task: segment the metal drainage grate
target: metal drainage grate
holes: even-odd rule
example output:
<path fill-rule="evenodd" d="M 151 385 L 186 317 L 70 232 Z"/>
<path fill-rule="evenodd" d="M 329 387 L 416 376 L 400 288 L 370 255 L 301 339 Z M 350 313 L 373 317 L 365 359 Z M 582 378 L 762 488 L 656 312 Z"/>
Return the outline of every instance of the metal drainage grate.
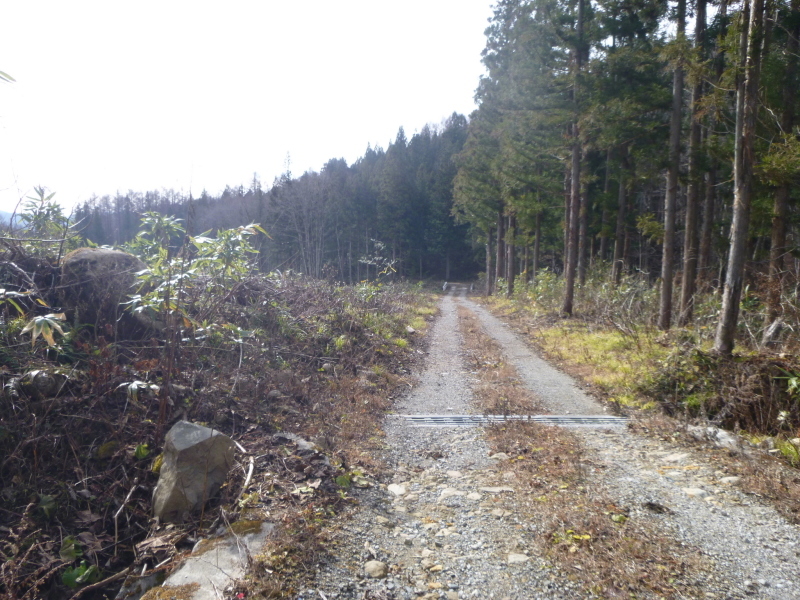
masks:
<path fill-rule="evenodd" d="M 531 421 L 544 424 L 568 427 L 598 427 L 623 426 L 628 423 L 628 419 L 624 417 L 601 415 L 388 415 L 395 418 L 403 419 L 412 427 L 433 427 L 437 428 L 454 427 L 467 427 L 512 420 Z"/>

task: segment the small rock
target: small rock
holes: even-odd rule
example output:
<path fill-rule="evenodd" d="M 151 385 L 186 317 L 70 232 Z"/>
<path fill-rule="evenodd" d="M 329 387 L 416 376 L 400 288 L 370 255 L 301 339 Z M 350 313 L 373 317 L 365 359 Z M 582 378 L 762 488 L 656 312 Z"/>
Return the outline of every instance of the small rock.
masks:
<path fill-rule="evenodd" d="M 37 400 L 41 400 L 57 396 L 64 386 L 67 380 L 67 376 L 57 371 L 37 369 L 29 372 L 22 376 L 18 381 L 18 389 L 30 398 Z"/>
<path fill-rule="evenodd" d="M 391 520 L 385 517 L 381 516 L 377 516 L 376 518 L 376 522 L 381 525 L 388 528 L 393 528 L 395 525 Z"/>
<path fill-rule="evenodd" d="M 740 438 L 736 435 L 730 432 L 714 427 L 689 426 L 686 431 L 690 436 L 699 441 L 707 441 L 718 447 L 725 448 L 732 452 L 739 453 L 743 451 Z"/>
<path fill-rule="evenodd" d="M 435 537 L 446 537 L 455 535 L 457 536 L 461 535 L 453 528 L 441 528 L 435 535 Z"/>
<path fill-rule="evenodd" d="M 215 430 L 188 421 L 178 421 L 165 436 L 164 457 L 163 464 L 153 498 L 153 511 L 155 516 L 166 522 L 181 522 L 184 518 L 184 514 L 199 508 L 216 493 L 224 482 L 234 459 L 234 443 L 229 437 Z"/>
<path fill-rule="evenodd" d="M 503 452 L 499 452 L 492 455 L 488 458 L 491 460 L 498 460 L 500 461 L 509 460 L 510 457 L 505 453 Z"/>
<path fill-rule="evenodd" d="M 663 462 L 681 462 L 689 457 L 689 453 L 674 453 L 663 458 Z"/>
<path fill-rule="evenodd" d="M 364 570 L 367 575 L 372 578 L 383 578 L 387 576 L 388 572 L 388 568 L 387 564 L 381 561 L 373 560 L 364 563 Z"/>
<path fill-rule="evenodd" d="M 510 553 L 507 560 L 508 564 L 518 564 L 526 562 L 530 559 L 526 554 Z"/>
<path fill-rule="evenodd" d="M 459 471 L 447 471 L 447 476 L 451 478 L 457 479 L 462 477 L 462 473 Z"/>
<path fill-rule="evenodd" d="M 307 452 L 318 452 L 319 448 L 317 445 L 295 434 L 287 432 L 274 433 L 273 438 L 277 440 L 288 440 L 293 442 L 297 445 L 298 451 Z"/>
<path fill-rule="evenodd" d="M 482 498 L 481 494 L 480 494 L 476 492 L 472 492 L 468 494 L 467 493 L 466 499 L 476 501 L 481 499 Z"/>
<path fill-rule="evenodd" d="M 432 566 L 427 570 L 432 573 L 440 572 L 443 570 L 443 566 L 441 564 L 437 564 Z"/>
<path fill-rule="evenodd" d="M 457 591 L 454 591 L 450 590 L 452 591 L 447 591 L 445 595 L 446 595 L 447 600 L 459 600 L 459 595 Z"/>
<path fill-rule="evenodd" d="M 462 496 L 466 495 L 466 492 L 452 488 L 444 488 L 440 493 L 438 501 L 440 502 L 450 497 L 457 496 Z"/>
<path fill-rule="evenodd" d="M 727 485 L 734 485 L 739 483 L 741 479 L 740 477 L 736 476 L 727 476 L 729 477 L 724 477 L 720 479 L 720 482 Z"/>
<path fill-rule="evenodd" d="M 700 488 L 682 488 L 682 491 L 691 497 L 700 498 L 704 498 L 709 496 L 709 492 Z"/>
<path fill-rule="evenodd" d="M 405 487 L 401 485 L 397 484 L 389 484 L 386 489 L 391 493 L 396 496 L 401 496 L 405 495 L 407 491 Z"/>
<path fill-rule="evenodd" d="M 510 511 L 497 508 L 499 509 L 493 509 L 490 514 L 491 514 L 496 517 L 502 518 L 508 516 L 512 513 Z"/>

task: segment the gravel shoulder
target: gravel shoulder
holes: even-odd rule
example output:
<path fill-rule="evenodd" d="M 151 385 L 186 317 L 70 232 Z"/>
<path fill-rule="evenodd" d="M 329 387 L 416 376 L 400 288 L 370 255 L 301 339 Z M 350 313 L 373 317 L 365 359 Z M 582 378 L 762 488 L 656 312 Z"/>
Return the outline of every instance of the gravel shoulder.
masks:
<path fill-rule="evenodd" d="M 339 520 L 330 540 L 330 560 L 316 567 L 315 586 L 300 593 L 300 598 L 346 599 L 467 598 L 529 599 L 540 598 L 592 598 L 574 579 L 535 550 L 536 523 L 527 522 L 514 504 L 522 501 L 519 485 L 504 468 L 501 458 L 491 458 L 483 428 L 412 428 L 394 414 L 385 420 L 385 461 L 394 475 L 368 489 L 350 491 L 360 505 Z M 581 430 L 574 430 L 592 458 L 589 479 L 593 487 L 628 507 L 630 518 L 645 519 L 686 546 L 699 548 L 716 566 L 716 575 L 706 581 L 706 598 L 800 598 L 800 533 L 769 507 L 737 490 L 736 481 L 691 451 L 625 430 Z M 473 311 L 519 372 L 521 380 L 553 414 L 604 414 L 604 407 L 581 391 L 574 381 L 545 362 L 488 311 L 463 296 L 457 298 L 452 293 L 442 298 L 441 315 L 431 330 L 428 354 L 413 390 L 395 405 L 395 414 L 464 414 L 477 412 L 471 392 L 476 378 L 466 367 L 456 314 L 459 303 Z"/>

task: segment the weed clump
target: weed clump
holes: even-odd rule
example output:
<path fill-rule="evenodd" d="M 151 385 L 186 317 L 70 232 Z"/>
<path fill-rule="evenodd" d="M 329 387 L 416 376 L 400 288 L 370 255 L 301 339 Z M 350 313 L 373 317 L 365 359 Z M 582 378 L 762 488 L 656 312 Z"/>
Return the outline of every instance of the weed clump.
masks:
<path fill-rule="evenodd" d="M 791 385 L 800 371 L 800 361 L 793 357 L 781 357 L 756 354 L 726 358 L 692 347 L 683 347 L 671 353 L 641 387 L 640 391 L 657 402 L 671 415 L 686 415 L 692 418 L 705 418 L 727 429 L 742 429 L 751 433 L 773 436 L 800 428 L 800 397 Z"/>

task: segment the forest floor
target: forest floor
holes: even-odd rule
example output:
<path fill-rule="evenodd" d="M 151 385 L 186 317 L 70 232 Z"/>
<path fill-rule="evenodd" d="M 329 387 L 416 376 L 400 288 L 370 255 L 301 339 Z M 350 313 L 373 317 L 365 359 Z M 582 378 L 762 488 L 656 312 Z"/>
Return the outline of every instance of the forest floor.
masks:
<path fill-rule="evenodd" d="M 800 530 L 767 501 L 743 484 L 763 458 L 753 451 L 730 452 L 687 440 L 679 424 L 660 417 L 632 415 L 628 426 L 558 427 L 533 423 L 508 422 L 482 427 L 416 427 L 401 415 L 529 414 L 602 415 L 614 412 L 583 392 L 575 381 L 540 358 L 511 328 L 466 296 L 466 288 L 457 287 L 441 300 L 440 316 L 428 333 L 428 349 L 407 395 L 399 399 L 385 419 L 383 449 L 376 458 L 384 475 L 372 486 L 347 492 L 357 505 L 326 522 L 325 550 L 308 573 L 297 597 L 305 599 L 510 598 L 800 598 Z"/>

